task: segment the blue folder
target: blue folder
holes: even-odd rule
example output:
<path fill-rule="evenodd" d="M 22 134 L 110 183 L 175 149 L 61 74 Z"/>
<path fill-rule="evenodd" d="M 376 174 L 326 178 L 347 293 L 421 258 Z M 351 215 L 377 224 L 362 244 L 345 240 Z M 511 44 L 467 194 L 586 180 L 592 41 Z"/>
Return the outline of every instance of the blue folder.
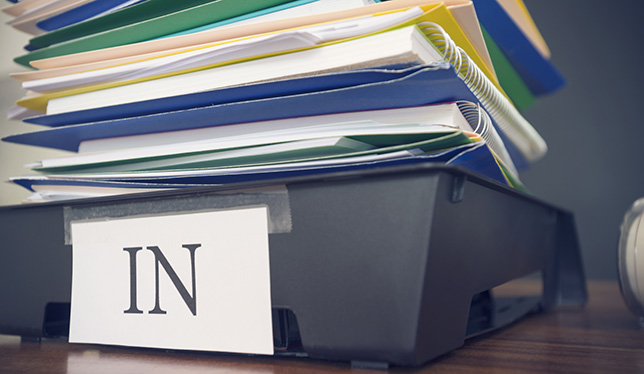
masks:
<path fill-rule="evenodd" d="M 350 87 L 363 84 L 384 82 L 402 78 L 425 67 L 420 66 L 408 67 L 390 65 L 385 68 L 379 68 L 345 71 L 317 75 L 300 78 L 288 79 L 201 92 L 103 107 L 51 115 L 43 115 L 24 119 L 24 122 L 53 127 L 102 121 L 168 112 L 255 99 L 261 99 L 333 89 Z"/>
<path fill-rule="evenodd" d="M 566 83 L 565 79 L 550 60 L 544 58 L 496 0 L 473 0 L 477 15 L 482 25 L 494 40 L 529 88 L 532 93 L 537 96 L 552 93 L 563 87 Z"/>
<path fill-rule="evenodd" d="M 504 185 L 508 185 L 506 178 L 500 170 L 488 147 L 483 143 L 472 143 L 443 151 L 424 155 L 408 156 L 402 158 L 320 166 L 287 167 L 270 170 L 254 171 L 233 171 L 223 174 L 215 172 L 196 175 L 175 175 L 169 174 L 164 177 L 152 177 L 142 173 L 134 177 L 109 177 L 98 180 L 78 179 L 63 179 L 45 180 L 26 177 L 13 179 L 12 182 L 33 191 L 33 185 L 55 185 L 105 187 L 158 188 L 175 188 L 262 181 L 273 179 L 288 178 L 326 173 L 331 173 L 418 164 L 438 163 L 461 167 L 474 171 Z"/>
<path fill-rule="evenodd" d="M 94 0 L 90 2 L 71 9 L 40 21 L 36 25 L 39 29 L 46 31 L 51 31 L 83 21 L 112 9 L 130 0 Z"/>
<path fill-rule="evenodd" d="M 80 142 L 87 140 L 216 126 L 230 124 L 345 112 L 399 108 L 462 100 L 479 103 L 476 97 L 448 63 L 440 63 L 421 67 L 417 67 L 406 70 L 408 73 L 398 78 L 350 85 L 327 89 L 317 89 L 306 92 L 285 94 L 268 97 L 242 99 L 234 102 L 214 103 L 205 106 L 176 110 L 125 118 L 58 127 L 41 131 L 9 136 L 2 140 L 9 142 L 77 152 Z M 492 118 L 493 123 L 503 140 L 517 168 L 524 168 L 529 164 L 520 152 L 504 135 Z M 346 73 L 347 79 L 355 79 L 356 75 L 350 71 Z M 301 79 L 299 83 L 308 88 L 306 79 Z M 334 76 L 342 81 L 344 74 L 339 73 Z M 249 85 L 246 92 L 251 93 L 255 85 Z M 270 91 L 270 83 L 262 89 Z M 225 90 L 221 90 L 221 94 L 225 97 Z"/>
<path fill-rule="evenodd" d="M 99 187 L 122 188 L 141 189 L 145 188 L 150 189 L 187 188 L 192 187 L 204 187 L 210 185 L 204 184 L 199 185 L 185 184 L 178 183 L 174 184 L 126 182 L 78 179 L 36 179 L 26 176 L 28 177 L 17 177 L 12 179 L 13 183 L 31 191 L 34 192 L 34 186 L 44 185 L 51 186 L 67 186 L 90 187 Z"/>

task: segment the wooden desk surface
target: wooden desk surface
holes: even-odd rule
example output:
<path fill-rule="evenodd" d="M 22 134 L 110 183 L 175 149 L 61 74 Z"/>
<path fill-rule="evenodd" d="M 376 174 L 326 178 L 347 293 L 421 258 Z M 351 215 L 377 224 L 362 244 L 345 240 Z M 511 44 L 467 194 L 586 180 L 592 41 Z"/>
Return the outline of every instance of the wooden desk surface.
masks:
<path fill-rule="evenodd" d="M 530 316 L 511 326 L 496 332 L 467 341 L 464 346 L 419 368 L 391 368 L 391 372 L 418 373 L 640 373 L 644 373 L 644 330 L 639 329 L 636 318 L 629 313 L 622 300 L 617 283 L 591 282 L 589 286 L 589 304 L 584 308 L 576 307 L 560 308 L 549 313 Z M 197 352 L 185 352 L 89 345 L 78 345 L 56 340 L 44 340 L 40 342 L 21 342 L 18 337 L 0 336 L 0 373 L 138 373 L 196 373 L 366 373 L 371 371 L 363 369 L 352 369 L 348 363 L 331 362 L 303 359 L 218 354 Z M 533 285 L 521 285 L 527 289 L 535 289 Z"/>

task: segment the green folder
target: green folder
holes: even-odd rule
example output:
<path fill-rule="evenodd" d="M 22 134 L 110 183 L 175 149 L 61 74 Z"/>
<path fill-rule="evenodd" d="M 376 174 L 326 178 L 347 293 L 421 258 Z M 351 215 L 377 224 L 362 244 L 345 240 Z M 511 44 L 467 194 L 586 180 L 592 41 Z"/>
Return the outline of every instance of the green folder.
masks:
<path fill-rule="evenodd" d="M 409 150 L 419 150 L 427 153 L 431 153 L 473 143 L 471 139 L 461 131 L 453 129 L 432 133 L 368 135 L 341 137 L 335 144 L 306 148 L 292 148 L 288 147 L 268 151 L 271 145 L 263 145 L 239 148 L 161 156 L 157 157 L 149 157 L 92 163 L 80 163 L 76 165 L 34 168 L 35 171 L 53 173 L 88 173 L 158 171 L 183 170 L 197 168 L 217 168 L 244 167 L 268 165 L 276 165 L 294 162 L 306 162 L 326 160 L 347 157 L 367 156 Z M 216 157 L 222 152 L 234 150 L 251 150 L 255 148 L 266 149 L 267 152 L 249 154 L 238 153 L 234 156 Z M 298 144 L 298 141 L 281 144 Z"/>
<path fill-rule="evenodd" d="M 29 66 L 30 61 L 100 49 L 135 43 L 157 38 L 173 33 L 219 21 L 288 2 L 293 0 L 217 0 L 179 11 L 90 35 L 46 47 L 15 58 L 14 61 L 22 65 Z"/>
<path fill-rule="evenodd" d="M 488 50 L 491 59 L 495 69 L 500 85 L 507 94 L 518 110 L 521 111 L 531 107 L 536 101 L 535 97 L 498 46 L 485 29 L 481 25 L 481 30 L 483 34 Z"/>

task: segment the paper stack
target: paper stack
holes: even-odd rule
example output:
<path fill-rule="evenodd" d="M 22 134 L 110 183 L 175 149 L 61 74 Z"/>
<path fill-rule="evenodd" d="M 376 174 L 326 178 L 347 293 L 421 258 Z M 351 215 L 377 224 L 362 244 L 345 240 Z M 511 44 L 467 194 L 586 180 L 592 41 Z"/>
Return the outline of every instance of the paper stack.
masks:
<path fill-rule="evenodd" d="M 9 112 L 10 118 L 44 126 L 42 130 L 5 137 L 3 141 L 78 152 L 73 156 L 38 161 L 28 165 L 36 174 L 12 178 L 13 182 L 32 191 L 31 201 L 78 198 L 269 179 L 326 172 L 430 162 L 460 165 L 500 183 L 522 189 L 519 172 L 546 153 L 546 143 L 519 112 L 533 104 L 536 97 L 557 91 L 565 82 L 550 61 L 548 49 L 521 0 L 394 0 L 383 2 L 364 0 L 196 0 L 179 2 L 166 0 L 129 1 L 125 0 L 23 0 L 2 9 L 13 18 L 8 24 L 31 35 L 24 54 L 14 60 L 35 70 L 13 74 L 27 92 Z"/>

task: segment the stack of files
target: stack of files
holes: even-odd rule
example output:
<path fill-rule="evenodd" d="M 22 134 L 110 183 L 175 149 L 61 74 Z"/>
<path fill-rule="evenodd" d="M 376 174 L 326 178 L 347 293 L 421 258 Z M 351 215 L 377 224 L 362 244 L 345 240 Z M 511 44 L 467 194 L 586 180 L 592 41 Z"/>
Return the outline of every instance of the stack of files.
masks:
<path fill-rule="evenodd" d="M 17 63 L 26 65 L 41 59 L 140 42 L 156 38 L 164 38 L 206 31 L 227 25 L 239 24 L 334 10 L 347 10 L 373 1 L 367 0 L 279 0 L 234 2 L 234 0 L 173 2 L 168 0 L 95 0 L 91 1 L 71 0 L 66 1 L 26 0 L 18 4 L 4 8 L 5 12 L 17 17 L 9 23 L 15 27 L 34 35 L 26 47 L 31 52 L 16 58 Z M 554 92 L 564 86 L 565 80 L 550 61 L 550 52 L 522 0 L 474 0 L 480 25 L 461 19 L 467 7 L 462 1 L 447 1 L 469 38 L 476 39 L 481 32 L 488 49 L 483 57 L 493 60 L 502 86 L 506 90 L 516 106 L 521 110 L 534 104 L 535 97 Z M 208 38 L 208 33 L 201 35 Z M 25 18 L 32 20 L 26 23 Z"/>
<path fill-rule="evenodd" d="M 459 102 L 406 108 L 364 111 L 245 123 L 233 125 L 134 136 L 116 141 L 130 143 L 130 148 L 109 150 L 118 145 L 112 139 L 91 141 L 83 145 L 88 151 L 78 155 L 40 161 L 30 167 L 50 174 L 46 175 L 13 178 L 13 181 L 36 192 L 34 198 L 52 199 L 90 196 L 115 192 L 107 188 L 132 188 L 132 193 L 147 190 L 231 183 L 296 175 L 421 162 L 441 162 L 475 169 L 505 185 L 509 180 L 485 142 L 471 126 L 492 127 L 491 122 L 476 105 L 468 102 Z M 502 145 L 494 130 L 484 132 Z"/>
<path fill-rule="evenodd" d="M 46 127 L 42 130 L 5 137 L 3 141 L 76 152 L 68 157 L 39 161 L 27 166 L 40 174 L 11 178 L 13 182 L 33 191 L 32 200 L 63 199 L 229 183 L 420 162 L 441 162 L 471 169 L 502 184 L 523 189 L 517 172 L 544 156 L 546 143 L 518 111 L 515 98 L 505 91 L 508 74 L 497 74 L 499 56 L 489 52 L 490 33 L 479 23 L 477 3 L 466 0 L 394 0 L 385 2 L 318 0 L 236 2 L 228 0 L 181 2 L 150 0 L 139 3 L 117 2 L 112 11 L 96 14 L 34 37 L 28 47 L 34 50 L 15 60 L 39 69 L 14 75 L 28 92 L 10 112 L 10 117 Z M 60 14 L 77 13 L 96 1 L 76 4 Z M 509 63 L 503 69 L 514 71 L 514 87 L 527 85 Z M 194 19 L 198 13 L 218 14 L 216 18 Z M 136 40 L 119 36 L 135 34 Z M 50 5 L 59 1 L 41 1 Z"/>

